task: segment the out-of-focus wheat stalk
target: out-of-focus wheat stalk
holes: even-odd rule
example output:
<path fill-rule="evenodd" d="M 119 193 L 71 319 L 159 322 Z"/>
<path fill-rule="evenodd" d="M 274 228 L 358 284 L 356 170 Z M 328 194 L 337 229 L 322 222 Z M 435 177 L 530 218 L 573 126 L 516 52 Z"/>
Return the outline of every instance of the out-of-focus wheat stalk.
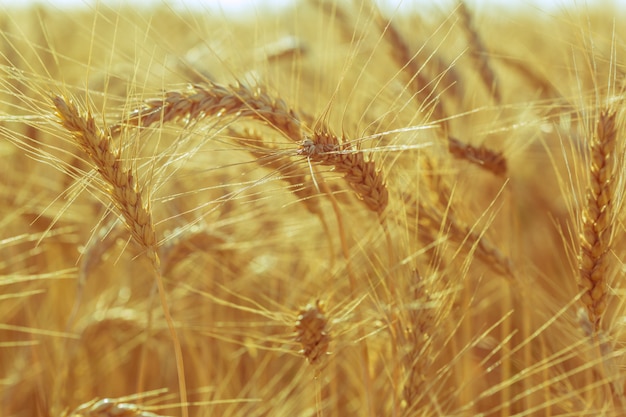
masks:
<path fill-rule="evenodd" d="M 119 402 L 113 399 L 102 399 L 100 400 L 93 400 L 80 406 L 68 414 L 67 417 L 163 417 L 156 414 L 130 403 Z"/>
<path fill-rule="evenodd" d="M 465 2 L 459 0 L 458 9 L 465 31 L 468 35 L 472 58 L 476 64 L 480 76 L 487 89 L 492 95 L 496 103 L 500 103 L 502 100 L 500 89 L 494 72 L 491 66 L 488 53 L 473 21 L 472 16 Z"/>

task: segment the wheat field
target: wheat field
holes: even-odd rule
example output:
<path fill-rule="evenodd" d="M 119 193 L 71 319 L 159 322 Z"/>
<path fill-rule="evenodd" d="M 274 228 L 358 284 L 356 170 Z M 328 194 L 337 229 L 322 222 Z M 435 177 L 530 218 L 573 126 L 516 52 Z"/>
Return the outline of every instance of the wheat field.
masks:
<path fill-rule="evenodd" d="M 626 240 L 624 236 L 625 58 L 624 10 L 601 2 L 545 10 L 529 7 L 503 9 L 454 0 L 429 7 L 382 7 L 373 1 L 303 0 L 278 10 L 256 6 L 234 16 L 213 9 L 97 3 L 65 10 L 50 3 L 23 7 L 4 6 L 0 16 L 0 199 L 0 417 L 308 416 L 626 416 L 624 382 Z"/>

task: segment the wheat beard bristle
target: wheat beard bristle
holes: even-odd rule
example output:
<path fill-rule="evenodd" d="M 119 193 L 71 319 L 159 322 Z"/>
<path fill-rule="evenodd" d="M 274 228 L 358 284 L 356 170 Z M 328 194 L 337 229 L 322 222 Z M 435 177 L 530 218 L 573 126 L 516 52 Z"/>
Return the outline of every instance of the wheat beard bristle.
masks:
<path fill-rule="evenodd" d="M 379 215 L 383 213 L 388 204 L 388 191 L 381 172 L 377 170 L 373 160 L 365 160 L 363 153 L 355 150 L 348 144 L 342 144 L 336 136 L 325 131 L 318 131 L 304 139 L 298 152 L 301 155 L 307 156 L 310 160 L 328 166 L 334 166 L 337 171 L 343 173 L 347 182 L 357 193 L 367 207 Z"/>

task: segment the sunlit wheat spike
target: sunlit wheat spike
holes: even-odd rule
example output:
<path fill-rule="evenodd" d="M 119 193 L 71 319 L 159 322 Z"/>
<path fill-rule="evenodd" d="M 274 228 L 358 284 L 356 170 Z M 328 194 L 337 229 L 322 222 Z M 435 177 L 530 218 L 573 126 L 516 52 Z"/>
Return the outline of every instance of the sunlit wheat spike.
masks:
<path fill-rule="evenodd" d="M 135 404 L 119 402 L 114 399 L 104 398 L 106 399 L 94 400 L 90 401 L 80 406 L 67 415 L 67 417 L 166 417 L 144 410 Z"/>
<path fill-rule="evenodd" d="M 105 131 L 97 127 L 93 117 L 89 112 L 81 111 L 72 101 L 56 95 L 53 100 L 62 125 L 70 132 L 77 143 L 89 156 L 95 167 L 108 186 L 108 191 L 112 201 L 120 211 L 135 241 L 147 250 L 148 255 L 151 259 L 156 260 L 156 235 L 149 205 L 145 204 L 134 175 L 131 170 L 125 167 L 119 151 L 115 152 L 112 148 L 112 141 L 110 135 Z"/>
<path fill-rule="evenodd" d="M 318 300 L 315 304 L 309 304 L 303 309 L 298 314 L 295 326 L 296 336 L 295 340 L 301 344 L 302 348 L 301 353 L 306 357 L 310 364 L 315 365 L 321 363 L 322 359 L 327 355 L 330 341 L 330 337 L 327 326 L 328 322 L 322 303 Z"/>
<path fill-rule="evenodd" d="M 608 275 L 611 263 L 609 253 L 614 232 L 614 227 L 616 204 L 616 182 L 615 171 L 617 160 L 616 153 L 617 131 L 615 109 L 609 108 L 601 111 L 598 117 L 595 131 L 591 139 L 589 163 L 589 181 L 586 193 L 586 201 L 582 216 L 582 229 L 580 235 L 579 270 L 579 285 L 583 293 L 581 300 L 587 310 L 589 318 L 596 331 L 600 329 L 600 322 L 607 305 Z"/>
<path fill-rule="evenodd" d="M 118 125 L 112 128 L 113 133 L 119 132 L 124 124 L 146 127 L 159 123 L 164 123 L 180 120 L 193 121 L 209 117 L 223 117 L 227 116 L 249 118 L 262 121 L 296 141 L 301 139 L 299 119 L 294 110 L 290 109 L 283 99 L 273 97 L 261 87 L 253 88 L 240 84 L 232 86 L 222 86 L 215 83 L 208 83 L 204 85 L 195 85 L 184 91 L 169 91 L 164 93 L 164 97 L 147 100 L 142 107 L 133 111 Z"/>
<path fill-rule="evenodd" d="M 382 173 L 372 159 L 366 160 L 362 152 L 353 148 L 350 144 L 341 143 L 336 135 L 320 129 L 302 141 L 300 149 L 298 153 L 305 156 L 314 162 L 334 167 L 336 171 L 343 173 L 347 182 L 370 210 L 381 215 L 385 210 L 388 204 L 388 190 Z"/>
<path fill-rule="evenodd" d="M 506 174 L 507 170 L 507 162 L 505 157 L 501 152 L 497 152 L 490 149 L 483 145 L 477 147 L 473 145 L 461 142 L 461 141 L 453 137 L 448 137 L 449 152 L 456 158 L 465 160 L 474 164 L 485 170 L 490 172 L 497 176 L 502 176 Z"/>

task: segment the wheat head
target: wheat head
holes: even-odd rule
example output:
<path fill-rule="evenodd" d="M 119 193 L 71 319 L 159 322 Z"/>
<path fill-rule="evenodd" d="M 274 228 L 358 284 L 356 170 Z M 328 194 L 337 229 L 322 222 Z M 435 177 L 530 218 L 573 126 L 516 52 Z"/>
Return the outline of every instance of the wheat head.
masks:
<path fill-rule="evenodd" d="M 208 81 L 207 85 L 195 85 L 186 91 L 167 91 L 164 98 L 152 99 L 145 102 L 144 106 L 131 112 L 121 123 L 112 128 L 112 134 L 120 131 L 123 124 L 129 124 L 147 127 L 157 123 L 164 123 L 184 119 L 188 121 L 195 121 L 208 117 L 216 117 L 233 116 L 256 119 L 267 123 L 274 128 L 282 132 L 288 137 L 296 141 L 300 140 L 300 121 L 295 112 L 287 106 L 284 100 L 271 97 L 266 91 L 259 87 L 254 89 L 241 84 L 226 87 Z"/>
<path fill-rule="evenodd" d="M 586 194 L 586 204 L 584 208 L 580 238 L 579 267 L 579 285 L 583 293 L 581 300 L 586 309 L 596 332 L 600 327 L 600 322 L 607 305 L 608 274 L 610 267 L 610 258 L 609 253 L 614 230 L 614 221 L 616 206 L 616 185 L 615 170 L 617 161 L 616 154 L 617 133 L 616 118 L 617 114 L 614 108 L 608 108 L 600 112 L 591 144 L 590 163 L 590 179 Z"/>
<path fill-rule="evenodd" d="M 325 130 L 318 130 L 302 141 L 301 147 L 298 153 L 308 158 L 312 161 L 323 165 L 332 166 L 339 172 L 343 173 L 346 180 L 370 210 L 382 216 L 389 201 L 388 191 L 381 171 L 377 169 L 373 160 L 366 160 L 362 152 L 353 149 L 349 144 L 341 143 L 335 135 Z"/>

